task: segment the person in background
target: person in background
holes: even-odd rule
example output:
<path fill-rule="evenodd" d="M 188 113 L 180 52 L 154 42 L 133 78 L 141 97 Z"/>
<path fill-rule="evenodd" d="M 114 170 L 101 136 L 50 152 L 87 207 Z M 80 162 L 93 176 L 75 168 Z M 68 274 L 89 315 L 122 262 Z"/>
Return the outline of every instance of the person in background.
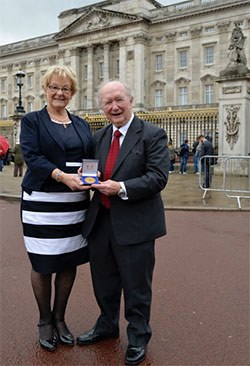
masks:
<path fill-rule="evenodd" d="M 198 136 L 195 141 L 194 141 L 192 146 L 193 160 L 193 172 L 194 174 L 198 173 L 199 169 L 198 165 L 199 161 L 199 154 L 197 150 L 198 144 L 199 146 L 199 141 Z"/>
<path fill-rule="evenodd" d="M 34 294 L 39 310 L 39 343 L 46 351 L 55 351 L 58 342 L 67 346 L 74 346 L 74 338 L 65 321 L 65 311 L 75 278 L 77 266 L 89 261 L 87 242 L 81 235 L 81 229 L 89 203 L 89 193 L 76 172 L 83 159 L 91 157 L 92 143 L 92 135 L 88 123 L 83 119 L 68 112 L 66 108 L 71 99 L 77 91 L 77 83 L 75 75 L 70 69 L 64 66 L 51 66 L 43 77 L 43 88 L 48 104 L 41 110 L 28 113 L 22 118 L 20 139 L 22 151 L 27 168 L 22 184 L 21 216 L 23 228 L 24 241 L 32 267 L 31 274 L 31 281 Z M 52 277 L 55 273 L 54 284 L 54 289 L 52 289 Z"/>
<path fill-rule="evenodd" d="M 201 149 L 200 153 L 201 163 L 202 172 L 204 172 L 204 177 L 203 188 L 209 188 L 211 184 L 212 179 L 211 168 L 211 156 L 213 155 L 213 148 L 212 144 L 205 136 L 201 134 L 198 138 L 199 138 L 199 142 L 201 143 Z M 206 156 L 210 156 L 210 157 L 206 157 Z"/>
<path fill-rule="evenodd" d="M 168 145 L 169 154 L 170 164 L 169 173 L 174 173 L 175 156 L 175 149 L 173 144 L 172 139 L 170 139 Z"/>
<path fill-rule="evenodd" d="M 18 141 L 15 146 L 14 149 L 13 154 L 14 152 L 14 174 L 13 172 L 14 177 L 22 177 L 23 173 L 24 160 L 20 144 L 20 142 Z"/>
<path fill-rule="evenodd" d="M 189 154 L 189 150 L 188 139 L 185 139 L 183 144 L 180 147 L 180 153 L 181 161 L 179 174 L 186 174 L 187 169 L 187 165 Z"/>
<path fill-rule="evenodd" d="M 0 172 L 2 172 L 4 167 L 4 160 L 5 154 L 4 154 L 2 149 L 0 147 Z"/>
<path fill-rule="evenodd" d="M 121 297 L 123 291 L 125 306 L 125 317 L 128 322 L 127 330 L 128 342 L 125 358 L 126 365 L 137 365 L 145 359 L 147 345 L 151 337 L 150 314 L 152 295 L 152 279 L 155 260 L 155 239 L 166 234 L 164 208 L 160 193 L 167 184 L 169 168 L 169 155 L 167 147 L 167 137 L 165 131 L 136 117 L 132 110 L 133 98 L 129 89 L 126 85 L 116 80 L 103 83 L 99 90 L 99 103 L 110 124 L 97 132 L 94 137 L 95 158 L 99 160 L 100 183 L 91 186 L 95 191 L 83 228 L 83 236 L 89 239 L 89 248 L 91 272 L 95 296 L 100 309 L 100 314 L 92 329 L 80 335 L 77 339 L 77 343 L 82 346 L 96 343 L 108 338 L 114 338 L 119 336 L 119 322 Z M 115 158 L 118 151 L 117 161 Z M 112 139 L 112 146 L 109 152 Z"/>

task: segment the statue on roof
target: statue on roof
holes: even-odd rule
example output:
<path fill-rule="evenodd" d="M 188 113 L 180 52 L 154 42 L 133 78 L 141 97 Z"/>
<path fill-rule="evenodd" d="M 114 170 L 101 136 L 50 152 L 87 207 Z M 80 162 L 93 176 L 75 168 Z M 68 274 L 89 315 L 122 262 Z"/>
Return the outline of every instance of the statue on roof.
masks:
<path fill-rule="evenodd" d="M 235 26 L 232 31 L 230 42 L 228 49 L 227 57 L 229 62 L 228 63 L 225 69 L 220 72 L 221 77 L 222 76 L 235 75 L 235 74 L 239 75 L 245 74 L 250 72 L 246 65 L 247 65 L 247 60 L 244 49 L 244 45 L 246 37 L 244 35 L 238 23 L 236 21 L 234 24 Z"/>

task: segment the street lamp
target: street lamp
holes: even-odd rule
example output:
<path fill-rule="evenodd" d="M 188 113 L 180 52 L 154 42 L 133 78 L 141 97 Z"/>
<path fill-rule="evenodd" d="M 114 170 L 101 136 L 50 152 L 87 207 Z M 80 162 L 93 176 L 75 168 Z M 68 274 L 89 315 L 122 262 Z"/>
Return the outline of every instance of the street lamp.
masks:
<path fill-rule="evenodd" d="M 22 101 L 22 95 L 21 91 L 23 84 L 23 78 L 25 77 L 25 73 L 22 71 L 20 70 L 15 74 L 16 78 L 16 85 L 18 86 L 19 90 L 19 94 L 18 105 L 16 106 L 15 113 L 13 117 L 14 122 L 15 122 L 13 127 L 14 137 L 14 146 L 18 141 L 19 143 L 20 133 L 20 125 L 21 119 L 25 113 L 24 106 L 23 108 Z"/>
<path fill-rule="evenodd" d="M 16 113 L 19 114 L 24 114 L 25 112 L 24 108 L 22 104 L 22 96 L 21 91 L 23 84 L 23 82 L 22 81 L 25 76 L 25 73 L 20 70 L 16 73 L 16 75 L 17 85 L 19 89 L 19 98 L 18 105 L 16 107 Z"/>

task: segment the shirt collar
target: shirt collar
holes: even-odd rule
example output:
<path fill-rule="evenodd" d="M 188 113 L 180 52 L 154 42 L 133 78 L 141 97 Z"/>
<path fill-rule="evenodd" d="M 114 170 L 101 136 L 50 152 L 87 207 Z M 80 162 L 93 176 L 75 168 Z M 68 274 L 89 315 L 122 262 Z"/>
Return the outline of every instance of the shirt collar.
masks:
<path fill-rule="evenodd" d="M 130 120 L 124 125 L 120 128 L 119 129 L 119 130 L 123 136 L 125 136 L 130 125 L 131 124 L 134 117 L 134 113 L 132 113 Z M 113 135 L 114 133 L 118 128 L 113 125 Z"/>

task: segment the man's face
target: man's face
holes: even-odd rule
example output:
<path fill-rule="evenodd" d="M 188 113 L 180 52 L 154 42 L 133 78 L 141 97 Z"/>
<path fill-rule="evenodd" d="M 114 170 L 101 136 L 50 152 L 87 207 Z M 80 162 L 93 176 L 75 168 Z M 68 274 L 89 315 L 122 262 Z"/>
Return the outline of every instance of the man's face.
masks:
<path fill-rule="evenodd" d="M 102 108 L 108 120 L 118 128 L 122 127 L 124 125 L 128 122 L 131 117 L 132 113 L 132 106 L 133 98 L 130 96 L 128 96 L 124 87 L 121 83 L 117 82 L 111 82 L 106 85 L 102 88 L 100 95 L 100 99 Z"/>

